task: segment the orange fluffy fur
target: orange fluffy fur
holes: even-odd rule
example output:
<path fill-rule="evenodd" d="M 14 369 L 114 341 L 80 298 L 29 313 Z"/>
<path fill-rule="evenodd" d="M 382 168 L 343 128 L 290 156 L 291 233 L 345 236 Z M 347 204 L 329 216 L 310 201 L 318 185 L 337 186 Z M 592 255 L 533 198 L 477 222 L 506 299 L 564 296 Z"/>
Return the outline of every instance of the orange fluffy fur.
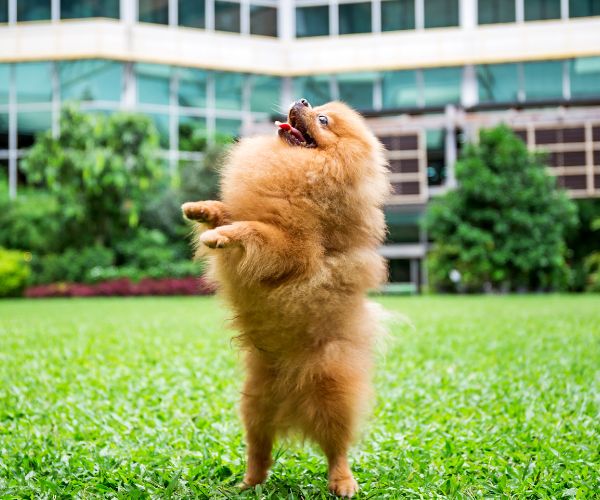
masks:
<path fill-rule="evenodd" d="M 329 462 L 329 489 L 338 495 L 351 496 L 359 489 L 348 465 L 347 452 L 355 434 L 358 420 L 369 399 L 373 341 L 378 321 L 365 297 L 365 292 L 380 285 L 386 276 L 386 264 L 376 251 L 386 232 L 382 207 L 389 190 L 383 149 L 360 115 L 337 101 L 313 109 L 299 100 L 289 113 L 316 142 L 315 148 L 292 144 L 280 135 L 246 138 L 233 147 L 222 173 L 222 201 L 187 202 L 182 209 L 188 218 L 200 221 L 200 241 L 209 254 L 213 276 L 235 314 L 235 323 L 244 349 L 247 377 L 242 394 L 241 411 L 246 430 L 248 465 L 242 486 L 251 487 L 266 480 L 274 437 L 289 430 L 298 430 L 321 446 Z M 325 126 L 319 120 L 323 115 L 328 119 Z"/>

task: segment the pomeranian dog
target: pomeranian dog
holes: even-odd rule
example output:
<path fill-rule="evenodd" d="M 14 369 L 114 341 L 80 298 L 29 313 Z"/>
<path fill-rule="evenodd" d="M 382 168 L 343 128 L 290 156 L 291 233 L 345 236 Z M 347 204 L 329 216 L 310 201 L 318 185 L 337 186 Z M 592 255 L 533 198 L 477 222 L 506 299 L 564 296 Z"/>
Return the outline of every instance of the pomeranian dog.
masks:
<path fill-rule="evenodd" d="M 248 488 L 266 480 L 275 437 L 295 429 L 321 446 L 328 460 L 328 488 L 337 495 L 351 497 L 359 489 L 348 464 L 347 454 L 370 396 L 372 348 L 378 325 L 376 309 L 366 300 L 365 291 L 379 286 L 386 277 L 386 264 L 376 251 L 386 232 L 382 205 L 390 190 L 383 148 L 360 115 L 341 102 L 333 102 L 314 108 L 303 98 L 290 107 L 287 124 L 276 122 L 278 134 L 243 139 L 232 148 L 223 170 L 221 184 L 222 201 L 186 202 L 182 208 L 186 218 L 199 222 L 199 246 L 208 252 L 212 275 L 234 312 L 234 321 L 245 356 L 247 376 L 242 393 L 241 412 L 245 426 L 247 446 L 247 469 L 241 486 Z"/>

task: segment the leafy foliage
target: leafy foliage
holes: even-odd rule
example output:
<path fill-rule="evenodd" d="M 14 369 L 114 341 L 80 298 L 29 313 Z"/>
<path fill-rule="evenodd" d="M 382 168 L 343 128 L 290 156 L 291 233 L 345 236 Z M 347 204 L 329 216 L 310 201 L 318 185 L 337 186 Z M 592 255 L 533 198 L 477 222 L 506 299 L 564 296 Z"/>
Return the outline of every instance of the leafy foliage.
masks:
<path fill-rule="evenodd" d="M 213 298 L 119 300 L 63 299 L 0 302 L 0 490 L 6 498 L 72 498 L 333 499 L 327 492 L 325 458 L 316 447 L 298 440 L 278 441 L 272 474 L 264 486 L 240 494 L 234 485 L 241 480 L 245 465 L 242 429 L 237 412 L 241 377 L 238 352 L 232 348 L 226 327 L 228 314 Z M 377 359 L 375 409 L 350 457 L 361 490 L 357 499 L 451 498 L 595 498 L 600 488 L 598 445 L 600 441 L 599 413 L 600 315 L 597 296 L 546 296 L 382 298 L 385 309 L 407 313 L 413 326 L 394 325 L 385 355 Z"/>
<path fill-rule="evenodd" d="M 27 261 L 29 254 L 20 251 L 8 250 L 0 247 L 0 297 L 16 296 L 21 294 L 25 287 L 30 273 L 30 269 Z"/>
<path fill-rule="evenodd" d="M 59 201 L 61 208 L 63 235 L 71 241 L 69 247 L 93 243 L 109 245 L 121 238 L 128 228 L 137 226 L 140 212 L 160 177 L 163 169 L 157 159 L 158 145 L 158 136 L 150 119 L 141 115 L 118 113 L 107 116 L 100 114 L 85 114 L 72 107 L 65 107 L 60 120 L 60 134 L 55 138 L 50 131 L 39 136 L 23 163 L 23 168 L 30 183 L 44 185 Z"/>
<path fill-rule="evenodd" d="M 95 245 L 78 249 L 70 248 L 59 254 L 49 254 L 41 256 L 34 256 L 32 263 L 33 273 L 32 280 L 32 284 L 43 284 L 61 282 L 86 282 L 90 281 L 90 274 L 94 268 L 104 268 L 112 266 L 115 260 L 115 253 L 110 249 L 99 245 Z"/>
<path fill-rule="evenodd" d="M 49 132 L 41 134 L 23 162 L 28 185 L 20 190 L 17 200 L 8 200 L 6 180 L 0 176 L 0 227 L 0 245 L 32 252 L 32 284 L 63 283 L 96 283 L 103 280 L 127 279 L 137 283 L 144 278 L 184 278 L 197 275 L 203 266 L 191 262 L 191 251 L 188 239 L 190 228 L 182 218 L 180 207 L 184 201 L 218 197 L 218 171 L 229 140 L 219 135 L 211 146 L 204 131 L 190 128 L 184 136 L 186 150 L 204 153 L 200 159 L 182 161 L 173 178 L 162 174 L 167 171 L 159 159 L 159 141 L 154 125 L 146 116 L 120 113 L 110 115 L 83 113 L 73 106 L 66 106 L 61 116 L 60 133 L 56 138 Z"/>
<path fill-rule="evenodd" d="M 449 275 L 453 269 L 460 273 L 460 289 L 468 291 L 496 290 L 551 289 L 564 288 L 569 280 L 564 237 L 566 230 L 576 224 L 576 208 L 563 192 L 558 190 L 554 178 L 547 173 L 542 155 L 529 153 L 524 143 L 503 125 L 493 129 L 481 131 L 479 144 L 468 144 L 464 156 L 455 164 L 458 188 L 431 203 L 425 218 L 425 224 L 434 243 L 428 262 L 430 281 L 435 288 L 442 290 L 455 289 Z"/>
<path fill-rule="evenodd" d="M 594 268 L 593 261 L 596 259 L 592 256 L 600 250 L 600 199 L 582 199 L 576 201 L 579 221 L 578 227 L 570 229 L 567 235 L 567 245 L 570 250 L 570 264 L 573 271 L 572 290 L 579 291 L 590 290 L 590 283 L 600 279 L 600 277 L 594 278 Z"/>

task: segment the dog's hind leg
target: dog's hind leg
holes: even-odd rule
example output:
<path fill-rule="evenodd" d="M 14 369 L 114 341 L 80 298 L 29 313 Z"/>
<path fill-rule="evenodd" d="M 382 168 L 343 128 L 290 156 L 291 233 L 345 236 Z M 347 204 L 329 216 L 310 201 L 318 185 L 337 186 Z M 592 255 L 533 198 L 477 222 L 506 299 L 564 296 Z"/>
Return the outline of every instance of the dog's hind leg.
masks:
<path fill-rule="evenodd" d="M 341 497 L 352 497 L 359 489 L 358 484 L 354 478 L 348 462 L 347 455 L 353 436 L 357 418 L 357 410 L 360 404 L 360 396 L 353 381 L 345 378 L 341 378 L 333 377 L 325 377 L 316 384 L 315 399 L 311 405 L 312 409 L 311 414 L 307 422 L 308 426 L 307 433 L 316 440 L 323 450 L 328 460 L 328 487 L 331 492 Z"/>
<path fill-rule="evenodd" d="M 259 367 L 255 367 L 249 374 L 244 386 L 241 403 L 241 412 L 246 432 L 247 452 L 247 469 L 240 487 L 245 488 L 252 487 L 265 481 L 272 462 L 271 455 L 275 431 L 272 420 L 274 411 L 273 403 L 270 396 L 268 379 Z"/>

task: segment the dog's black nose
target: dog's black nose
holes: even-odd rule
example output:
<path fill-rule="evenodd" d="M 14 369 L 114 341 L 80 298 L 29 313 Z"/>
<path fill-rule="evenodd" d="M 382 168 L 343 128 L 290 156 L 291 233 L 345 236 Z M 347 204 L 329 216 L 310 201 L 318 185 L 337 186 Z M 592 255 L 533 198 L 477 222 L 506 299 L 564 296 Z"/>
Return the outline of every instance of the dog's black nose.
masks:
<path fill-rule="evenodd" d="M 310 107 L 310 104 L 307 99 L 303 98 L 301 99 L 297 102 L 303 105 L 303 106 Z"/>

